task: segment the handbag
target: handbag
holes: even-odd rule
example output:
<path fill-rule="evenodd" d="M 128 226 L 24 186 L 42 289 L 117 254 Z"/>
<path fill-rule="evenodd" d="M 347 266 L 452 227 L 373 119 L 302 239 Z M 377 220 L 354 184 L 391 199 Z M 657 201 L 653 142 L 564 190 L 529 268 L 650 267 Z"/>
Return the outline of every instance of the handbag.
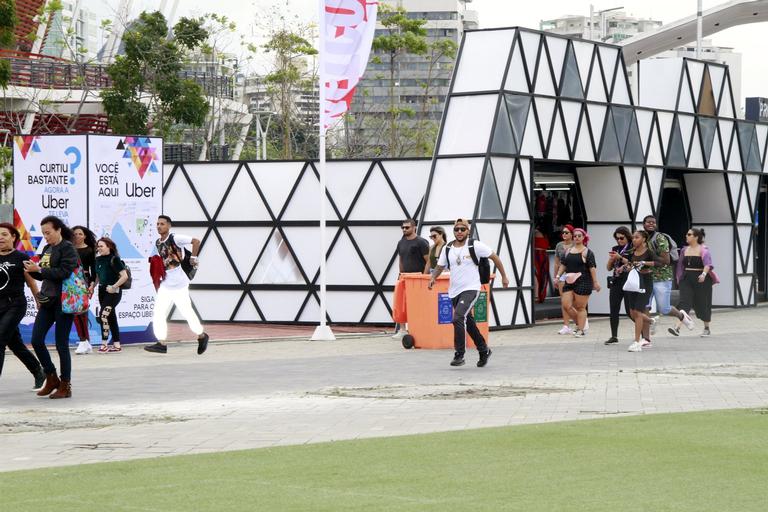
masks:
<path fill-rule="evenodd" d="M 566 273 L 565 276 L 565 282 L 568 284 L 572 284 L 574 283 L 581 277 L 582 273 L 580 272 L 577 272 L 573 273 Z"/>
<path fill-rule="evenodd" d="M 628 292 L 645 293 L 645 289 L 640 288 L 640 275 L 637 269 L 632 268 L 628 274 L 626 281 L 623 286 L 623 291 Z"/>
<path fill-rule="evenodd" d="M 61 301 L 63 313 L 72 314 L 77 314 L 86 312 L 89 308 L 89 299 L 88 286 L 84 276 L 82 267 L 78 265 L 69 276 L 62 282 Z"/>
<path fill-rule="evenodd" d="M 610 289 L 614 284 L 616 280 L 617 279 L 613 276 L 607 276 L 607 288 Z"/>

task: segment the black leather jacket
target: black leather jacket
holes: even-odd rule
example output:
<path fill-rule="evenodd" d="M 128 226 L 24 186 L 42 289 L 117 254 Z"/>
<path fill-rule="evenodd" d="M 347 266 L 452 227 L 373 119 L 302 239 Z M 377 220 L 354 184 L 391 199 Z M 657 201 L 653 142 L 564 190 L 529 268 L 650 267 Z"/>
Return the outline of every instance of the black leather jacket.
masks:
<path fill-rule="evenodd" d="M 41 254 L 41 261 L 47 253 L 50 253 L 49 264 L 39 272 L 31 272 L 30 274 L 33 278 L 43 281 L 40 290 L 40 294 L 49 298 L 58 300 L 61 294 L 62 282 L 69 277 L 79 263 L 79 259 L 77 251 L 71 242 L 63 240 L 55 246 L 47 245 Z"/>

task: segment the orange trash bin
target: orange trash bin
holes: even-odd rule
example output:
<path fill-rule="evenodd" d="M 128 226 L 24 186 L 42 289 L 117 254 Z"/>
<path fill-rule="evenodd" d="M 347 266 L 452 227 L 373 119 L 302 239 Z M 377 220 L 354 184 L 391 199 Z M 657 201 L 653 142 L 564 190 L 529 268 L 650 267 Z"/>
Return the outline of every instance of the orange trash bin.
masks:
<path fill-rule="evenodd" d="M 448 293 L 449 283 L 449 275 L 444 274 L 438 277 L 432 291 L 428 287 L 430 274 L 406 273 L 401 275 L 405 288 L 408 334 L 403 339 L 403 346 L 407 348 L 442 349 L 454 349 L 452 317 L 453 309 Z M 479 330 L 488 343 L 489 333 L 488 316 L 490 312 L 490 288 L 488 284 L 482 286 L 480 295 L 472 311 Z M 475 346 L 468 334 L 466 340 L 468 350 Z"/>

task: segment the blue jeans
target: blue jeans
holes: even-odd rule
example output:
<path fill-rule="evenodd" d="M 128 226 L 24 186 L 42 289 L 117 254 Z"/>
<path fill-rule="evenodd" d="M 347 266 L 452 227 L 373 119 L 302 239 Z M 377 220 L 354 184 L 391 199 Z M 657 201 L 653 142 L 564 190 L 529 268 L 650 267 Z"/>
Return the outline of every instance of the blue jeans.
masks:
<path fill-rule="evenodd" d="M 658 313 L 662 315 L 668 315 L 671 310 L 671 303 L 672 281 L 668 280 L 669 281 L 654 281 L 653 286 L 653 298 L 655 299 Z M 651 304 L 649 303 L 649 309 Z"/>
<path fill-rule="evenodd" d="M 52 325 L 55 323 L 55 340 L 61 368 L 61 380 L 71 380 L 71 356 L 69 350 L 69 336 L 74 318 L 74 314 L 67 314 L 62 312 L 60 300 L 53 304 L 42 306 L 38 309 L 32 333 L 31 342 L 37 356 L 46 374 L 56 373 L 56 368 L 53 363 L 45 343 L 45 338 Z"/>

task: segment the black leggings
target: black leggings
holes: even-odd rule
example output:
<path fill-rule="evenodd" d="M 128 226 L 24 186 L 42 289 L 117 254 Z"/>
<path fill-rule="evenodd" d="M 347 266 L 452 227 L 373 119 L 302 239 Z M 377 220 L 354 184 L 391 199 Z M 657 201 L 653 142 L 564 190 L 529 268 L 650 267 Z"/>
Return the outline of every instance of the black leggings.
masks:
<path fill-rule="evenodd" d="M 27 307 L 26 298 L 23 296 L 10 299 L 0 299 L 0 373 L 1 375 L 4 363 L 6 345 L 34 376 L 41 370 L 40 364 L 32 353 L 24 344 L 21 338 L 18 327 L 26 312 Z"/>
<path fill-rule="evenodd" d="M 625 298 L 625 293 L 623 290 L 623 286 L 626 281 L 626 276 L 620 278 L 616 278 L 612 284 L 609 293 L 610 321 L 611 337 L 617 338 L 618 334 L 619 319 L 622 300 L 624 303 L 626 315 L 630 317 L 629 306 Z"/>
<path fill-rule="evenodd" d="M 121 300 L 122 292 L 121 288 L 117 293 L 110 293 L 106 291 L 106 286 L 99 285 L 98 294 L 100 309 L 97 320 L 101 326 L 102 342 L 107 342 L 111 331 L 113 342 L 120 342 L 120 334 L 116 312 L 116 307 Z"/>
<path fill-rule="evenodd" d="M 697 281 L 702 271 L 685 271 L 679 283 L 680 297 L 677 309 L 688 312 L 693 308 L 697 317 L 704 322 L 708 322 L 711 320 L 712 298 L 712 279 L 708 274 L 702 284 Z"/>

